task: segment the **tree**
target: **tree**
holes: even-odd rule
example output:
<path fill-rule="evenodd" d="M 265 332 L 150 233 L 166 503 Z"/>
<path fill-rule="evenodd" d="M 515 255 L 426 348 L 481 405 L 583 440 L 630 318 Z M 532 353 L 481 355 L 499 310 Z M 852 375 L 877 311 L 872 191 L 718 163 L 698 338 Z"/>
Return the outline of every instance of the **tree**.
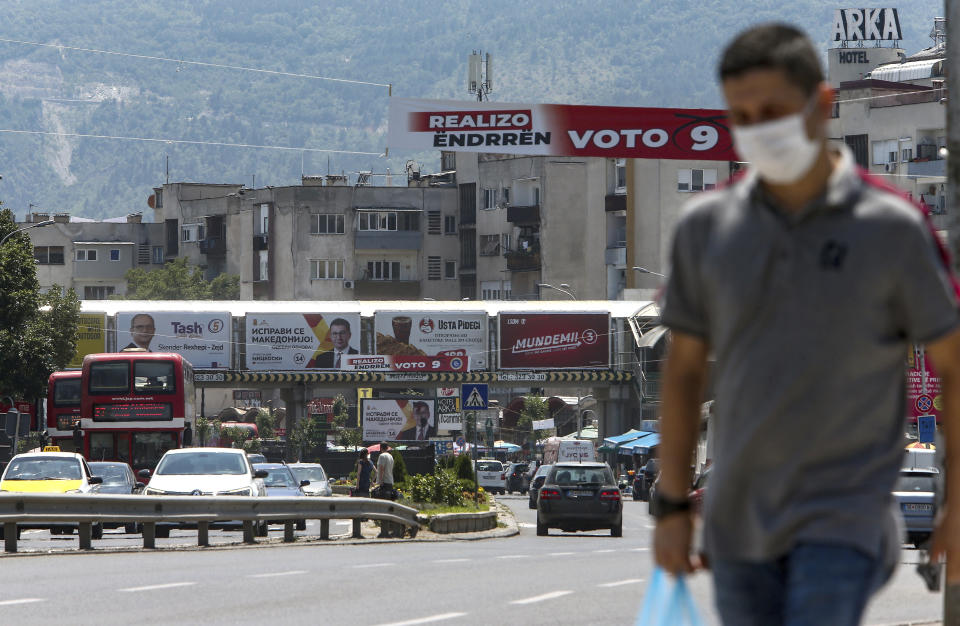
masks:
<path fill-rule="evenodd" d="M 334 399 L 333 408 L 333 425 L 336 430 L 335 439 L 338 445 L 348 448 L 351 447 L 356 448 L 362 444 L 362 432 L 360 429 L 348 427 L 347 422 L 349 418 L 349 407 L 344 396 L 341 394 Z"/>
<path fill-rule="evenodd" d="M 308 415 L 306 418 L 299 420 L 290 435 L 289 439 L 298 449 L 298 457 L 303 457 L 304 452 L 309 453 L 317 448 L 326 447 L 327 431 L 325 418 L 317 415 Z"/>
<path fill-rule="evenodd" d="M 202 268 L 188 265 L 186 258 L 181 257 L 165 265 L 159 269 L 148 271 L 138 267 L 128 270 L 125 275 L 128 285 L 126 299 L 151 300 L 225 300 L 240 299 L 239 275 L 220 274 L 211 281 L 204 280 Z"/>
<path fill-rule="evenodd" d="M 548 413 L 548 407 L 547 402 L 544 398 L 537 396 L 529 395 L 524 397 L 524 404 L 517 421 L 518 437 L 522 438 L 518 443 L 523 443 L 532 435 L 535 440 L 541 440 L 546 433 L 543 429 L 534 431 L 533 427 L 533 423 L 545 419 Z"/>
<path fill-rule="evenodd" d="M 8 395 L 32 401 L 43 395 L 49 375 L 54 371 L 65 368 L 75 354 L 77 329 L 79 322 L 79 301 L 72 288 L 64 293 L 59 286 L 53 286 L 47 294 L 41 294 L 37 279 L 31 240 L 25 233 L 10 236 L 0 249 L 0 350 L 3 366 L 0 370 L 0 395 Z M 0 212 L 0 240 L 17 229 L 13 213 L 3 208 Z"/>
<path fill-rule="evenodd" d="M 268 439 L 274 437 L 275 431 L 275 427 L 274 420 L 269 411 L 261 408 L 256 415 L 255 422 L 257 426 L 259 436 L 261 439 L 266 438 Z"/>

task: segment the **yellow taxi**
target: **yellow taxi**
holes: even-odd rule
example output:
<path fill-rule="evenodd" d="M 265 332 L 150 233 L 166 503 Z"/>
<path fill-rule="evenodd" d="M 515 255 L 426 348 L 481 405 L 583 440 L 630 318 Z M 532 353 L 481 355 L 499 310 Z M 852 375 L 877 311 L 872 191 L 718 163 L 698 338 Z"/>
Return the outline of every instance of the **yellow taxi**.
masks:
<path fill-rule="evenodd" d="M 13 493 L 97 493 L 103 477 L 94 476 L 82 455 L 69 452 L 61 452 L 58 447 L 46 447 L 44 451 L 19 454 L 13 457 L 0 478 L 0 492 Z M 78 524 L 22 524 L 18 525 L 18 537 L 22 528 L 37 528 L 50 529 L 52 534 L 70 534 Z M 92 533 L 94 539 L 102 537 L 102 525 L 95 523 Z"/>

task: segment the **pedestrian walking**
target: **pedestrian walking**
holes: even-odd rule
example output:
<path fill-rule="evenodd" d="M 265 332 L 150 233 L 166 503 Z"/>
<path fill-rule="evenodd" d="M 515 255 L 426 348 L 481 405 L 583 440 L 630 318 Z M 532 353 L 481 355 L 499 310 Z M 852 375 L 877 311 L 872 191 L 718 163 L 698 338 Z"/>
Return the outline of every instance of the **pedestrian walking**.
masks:
<path fill-rule="evenodd" d="M 889 579 L 898 557 L 900 538 L 891 494 L 903 456 L 905 417 L 905 357 L 912 343 L 925 344 L 942 380 L 948 458 L 960 451 L 960 317 L 947 261 L 921 210 L 858 169 L 847 146 L 828 146 L 827 123 L 833 107 L 833 90 L 825 81 L 814 46 L 797 28 L 766 23 L 741 33 L 724 50 L 718 68 L 735 148 L 748 167 L 746 176 L 724 189 L 701 194 L 690 202 L 676 229 L 660 315 L 673 334 L 664 373 L 655 555 L 658 565 L 677 575 L 702 566 L 712 568 L 717 608 L 724 624 L 858 624 L 870 596 Z M 687 497 L 691 482 L 690 462 L 698 434 L 708 355 L 713 357 L 710 375 L 715 394 L 713 465 L 703 507 L 704 555 L 691 555 L 692 518 Z M 960 558 L 960 458 L 949 459 L 947 509 L 935 535 L 935 553 Z"/>
<path fill-rule="evenodd" d="M 394 500 L 393 472 L 394 460 L 390 452 L 390 445 L 386 442 L 380 443 L 380 453 L 377 462 L 377 482 L 378 484 L 375 496 L 382 499 Z M 387 538 L 397 536 L 398 530 L 396 523 L 383 520 L 380 523 L 381 530 L 377 538 Z"/>
<path fill-rule="evenodd" d="M 366 448 L 359 450 L 358 459 L 356 463 L 357 482 L 357 486 L 353 493 L 354 497 L 370 497 L 371 479 L 373 471 L 375 468 L 373 464 L 369 459 L 369 452 Z"/>

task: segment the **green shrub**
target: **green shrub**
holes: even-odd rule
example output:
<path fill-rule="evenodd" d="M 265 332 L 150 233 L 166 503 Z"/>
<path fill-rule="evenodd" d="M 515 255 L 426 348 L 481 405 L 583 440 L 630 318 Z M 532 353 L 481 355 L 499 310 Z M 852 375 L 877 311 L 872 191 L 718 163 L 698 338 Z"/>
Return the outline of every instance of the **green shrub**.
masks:
<path fill-rule="evenodd" d="M 406 482 L 408 474 L 403 458 L 399 451 L 391 450 L 390 453 L 394 460 L 393 473 L 394 485 Z"/>
<path fill-rule="evenodd" d="M 465 454 L 461 454 L 456 457 L 454 465 L 455 474 L 456 478 L 465 480 L 474 481 L 474 474 L 471 460 L 469 455 Z"/>
<path fill-rule="evenodd" d="M 407 485 L 411 499 L 416 502 L 438 504 L 450 506 L 462 506 L 464 502 L 463 491 L 460 483 L 450 471 L 437 467 L 432 474 L 427 474 L 410 476 Z"/>

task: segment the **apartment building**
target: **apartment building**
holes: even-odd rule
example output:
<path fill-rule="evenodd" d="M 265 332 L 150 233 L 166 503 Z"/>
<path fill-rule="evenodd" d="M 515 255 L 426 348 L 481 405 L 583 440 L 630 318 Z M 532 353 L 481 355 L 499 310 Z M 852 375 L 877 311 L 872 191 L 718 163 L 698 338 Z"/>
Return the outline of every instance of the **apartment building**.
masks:
<path fill-rule="evenodd" d="M 18 228 L 54 219 L 54 224 L 27 230 L 33 242 L 38 281 L 44 291 L 56 284 L 64 288 L 73 288 L 82 300 L 102 300 L 114 295 L 125 295 L 127 286 L 125 275 L 128 270 L 138 267 L 149 269 L 161 266 L 165 261 L 163 224 L 142 223 L 140 213 L 98 221 L 61 214 L 35 212 L 27 215 L 24 222 L 17 224 Z"/>
<path fill-rule="evenodd" d="M 155 221 L 164 222 L 168 243 L 167 258 L 186 257 L 193 264 L 204 268 L 209 279 L 223 272 L 240 275 L 242 300 L 346 300 L 449 299 L 459 293 L 460 259 L 458 235 L 457 189 L 440 181 L 421 187 L 347 185 L 344 176 L 323 177 L 305 177 L 302 185 L 248 189 L 240 186 L 172 183 L 154 190 Z"/>

